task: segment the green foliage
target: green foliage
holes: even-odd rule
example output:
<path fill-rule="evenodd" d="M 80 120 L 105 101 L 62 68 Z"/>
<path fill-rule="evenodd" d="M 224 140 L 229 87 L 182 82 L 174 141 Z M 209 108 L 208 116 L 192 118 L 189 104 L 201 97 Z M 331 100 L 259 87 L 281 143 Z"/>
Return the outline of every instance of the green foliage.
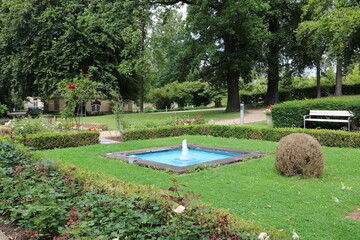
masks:
<path fill-rule="evenodd" d="M 179 107 L 183 107 L 187 105 L 194 105 L 197 107 L 202 105 L 204 106 L 210 103 L 214 95 L 208 83 L 203 82 L 199 81 L 195 81 L 191 82 L 186 82 L 178 83 L 180 82 L 175 82 L 168 84 L 161 88 L 153 89 L 149 92 L 148 97 L 150 101 L 156 105 L 157 109 L 163 109 L 171 107 L 171 103 L 175 102 L 178 103 Z"/>
<path fill-rule="evenodd" d="M 7 111 L 8 110 L 6 106 L 7 105 L 0 104 L 0 116 L 4 115 Z"/>
<path fill-rule="evenodd" d="M 297 101 L 292 101 L 281 103 L 283 104 L 274 105 L 272 112 L 273 117 L 273 121 L 274 127 L 301 127 L 303 124 L 303 116 L 308 115 L 310 110 L 349 110 L 355 113 L 355 118 L 358 119 L 360 118 L 360 101 L 357 96 L 352 97 L 346 97 L 340 98 L 332 97 L 334 98 L 317 99 Z"/>
<path fill-rule="evenodd" d="M 95 131 L 87 131 L 83 132 L 72 132 L 52 133 L 50 132 L 46 133 L 28 134 L 22 139 L 23 143 L 27 146 L 32 147 L 38 150 L 43 149 L 50 149 L 59 148 L 74 147 L 87 145 L 96 144 L 99 142 L 99 132 Z"/>
<path fill-rule="evenodd" d="M 153 103 L 157 109 L 163 109 L 167 108 L 170 109 L 173 101 L 173 89 L 169 87 L 167 87 L 168 85 L 161 88 L 153 89 L 148 93 L 148 97 L 149 101 Z"/>
<path fill-rule="evenodd" d="M 344 80 L 345 83 L 350 85 L 351 84 L 360 84 L 360 64 L 356 64 L 351 71 L 346 77 Z"/>
<path fill-rule="evenodd" d="M 171 238 L 188 239 L 200 239 L 204 238 L 219 239 L 231 237 L 241 237 L 241 239 L 255 239 L 254 235 L 244 232 L 244 228 L 250 231 L 258 230 L 253 223 L 239 227 L 239 223 L 230 215 L 222 211 L 201 206 L 196 203 L 201 194 L 196 194 L 191 191 L 183 192 L 184 185 L 172 180 L 174 185 L 162 192 L 150 188 L 111 179 L 72 168 L 62 167 L 48 160 L 38 160 L 26 152 L 19 150 L 7 142 L 0 142 L 0 157 L 5 158 L 7 162 L 0 162 L 0 199 L 0 214 L 9 214 L 12 223 L 16 221 L 25 231 L 25 236 L 29 239 L 105 239 L 114 238 L 145 239 L 167 239 Z M 136 187 L 140 195 L 130 195 L 126 192 L 118 191 L 127 187 L 133 191 Z M 175 212 L 174 209 L 180 204 L 184 206 L 183 212 Z M 273 232 L 274 239 L 280 239 L 281 234 Z M 145 189 L 151 196 L 147 197 Z"/>
<path fill-rule="evenodd" d="M 309 86 L 311 87 L 306 87 L 290 89 L 279 89 L 279 96 L 280 102 L 290 101 L 295 100 L 309 99 L 313 99 L 317 97 L 316 92 L 316 86 Z M 266 93 L 262 92 L 252 92 L 240 91 L 241 101 L 247 104 L 263 104 Z M 352 85 L 342 85 L 343 95 L 351 95 L 360 94 L 360 84 L 354 84 Z M 321 85 L 321 95 L 324 97 L 330 96 L 335 90 L 335 85 Z"/>
<path fill-rule="evenodd" d="M 358 1 L 345 1 L 341 0 L 331 1 L 324 0 L 320 1 L 316 0 L 311 0 L 303 9 L 303 16 L 305 20 L 300 24 L 298 30 L 297 30 L 299 38 L 306 36 L 310 42 L 309 46 L 313 48 L 319 43 L 327 48 L 331 56 L 336 59 L 338 58 L 343 59 L 345 49 L 348 48 L 351 38 L 358 29 L 360 25 L 360 6 Z"/>
<path fill-rule="evenodd" d="M 64 79 L 72 79 L 77 77 L 79 69 L 90 69 L 96 81 L 119 87 L 126 98 L 135 97 L 136 82 L 134 78 L 134 65 L 126 64 L 130 68 L 124 71 L 121 64 L 127 62 L 133 63 L 138 57 L 140 36 L 139 15 L 139 2 L 131 0 L 121 1 L 107 1 L 97 0 L 93 1 L 65 0 L 60 2 L 43 0 L 37 1 L 30 0 L 18 1 L 0 1 L 1 22 L 0 35 L 0 101 L 10 104 L 11 89 L 22 100 L 29 96 L 39 96 L 46 100 L 53 94 L 58 83 Z M 143 4 L 142 11 L 147 12 L 148 8 Z"/>
<path fill-rule="evenodd" d="M 76 119 L 75 116 L 81 116 L 81 106 L 87 102 L 96 99 L 99 95 L 98 88 L 102 85 L 99 83 L 91 80 L 92 76 L 93 75 L 89 72 L 85 74 L 81 70 L 79 78 L 75 78 L 70 81 L 65 79 L 58 84 L 58 88 L 55 94 L 60 94 L 64 98 L 65 104 L 64 108 L 61 113 L 63 117 L 67 118 Z M 80 123 L 80 119 L 77 123 L 78 124 Z"/>
<path fill-rule="evenodd" d="M 283 137 L 293 133 L 306 133 L 316 138 L 320 143 L 320 144 L 325 146 L 350 147 L 356 148 L 360 146 L 360 133 L 354 133 L 342 131 L 328 130 L 303 129 L 297 128 L 260 128 L 243 126 L 227 125 L 200 125 L 194 126 L 186 126 L 168 127 L 152 129 L 124 131 L 123 136 L 125 141 L 169 137 L 174 137 L 184 135 L 204 135 L 209 136 L 230 138 L 247 139 L 258 139 L 270 141 L 278 141 Z"/>

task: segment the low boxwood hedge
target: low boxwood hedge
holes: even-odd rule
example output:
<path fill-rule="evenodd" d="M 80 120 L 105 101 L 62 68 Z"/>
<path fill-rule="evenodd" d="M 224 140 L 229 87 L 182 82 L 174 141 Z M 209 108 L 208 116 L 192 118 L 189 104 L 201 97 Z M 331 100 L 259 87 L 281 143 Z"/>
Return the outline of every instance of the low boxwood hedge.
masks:
<path fill-rule="evenodd" d="M 211 136 L 244 139 L 257 139 L 271 141 L 278 141 L 283 137 L 293 133 L 306 133 L 315 137 L 319 141 L 321 145 L 333 147 L 354 147 L 352 148 L 360 147 L 360 133 L 347 132 L 345 131 L 308 129 L 294 128 L 262 128 L 245 126 L 231 125 L 193 125 L 191 126 L 180 126 L 151 129 L 135 130 L 127 131 L 123 132 L 123 137 L 125 141 L 132 140 L 136 140 L 156 138 L 169 137 L 184 135 L 207 135 Z"/>
<path fill-rule="evenodd" d="M 337 97 L 317 99 L 312 99 L 297 101 L 299 100 L 286 102 L 279 104 L 273 106 L 272 113 L 273 126 L 277 128 L 284 127 L 299 127 L 303 126 L 303 116 L 309 114 L 309 110 L 349 110 L 355 113 L 356 116 L 355 119 L 357 122 L 360 118 L 360 96 L 349 96 L 347 97 Z M 325 123 L 317 123 L 317 126 L 321 127 Z"/>
<path fill-rule="evenodd" d="M 73 132 L 51 133 L 44 133 L 28 134 L 23 137 L 22 141 L 24 145 L 31 147 L 37 150 L 49 149 L 60 148 L 75 147 L 87 145 L 97 144 L 99 141 L 99 137 L 100 133 L 97 131 L 85 131 L 83 132 Z"/>

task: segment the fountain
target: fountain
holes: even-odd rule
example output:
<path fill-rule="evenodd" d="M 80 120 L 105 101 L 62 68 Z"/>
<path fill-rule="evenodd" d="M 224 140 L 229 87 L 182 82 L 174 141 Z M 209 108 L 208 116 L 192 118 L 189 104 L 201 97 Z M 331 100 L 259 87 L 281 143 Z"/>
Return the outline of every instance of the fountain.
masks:
<path fill-rule="evenodd" d="M 182 160 L 189 160 L 188 156 L 188 152 L 187 141 L 185 138 L 182 142 L 182 156 L 179 158 Z"/>
<path fill-rule="evenodd" d="M 181 143 L 183 144 L 168 146 L 151 148 L 118 152 L 104 154 L 106 157 L 126 160 L 130 163 L 142 166 L 146 166 L 165 169 L 169 169 L 175 172 L 184 172 L 199 165 L 206 166 L 228 164 L 242 161 L 242 159 L 251 158 L 255 158 L 263 156 L 265 152 L 250 151 L 246 150 L 207 146 L 192 144 L 188 144 L 186 139 Z"/>

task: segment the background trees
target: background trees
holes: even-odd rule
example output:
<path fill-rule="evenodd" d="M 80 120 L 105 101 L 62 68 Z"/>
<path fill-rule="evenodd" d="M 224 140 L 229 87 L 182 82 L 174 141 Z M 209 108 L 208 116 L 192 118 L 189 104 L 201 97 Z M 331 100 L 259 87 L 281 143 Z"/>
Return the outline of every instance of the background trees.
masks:
<path fill-rule="evenodd" d="M 278 86 L 291 86 L 294 78 L 298 86 L 305 69 L 311 67 L 317 67 L 318 97 L 320 97 L 320 70 L 326 72 L 324 58 L 329 66 L 336 61 L 338 67 L 336 95 L 341 95 L 341 75 L 350 72 L 360 58 L 360 20 L 359 1 L 272 0 L 268 1 L 240 0 L 106 0 L 85 1 L 79 0 L 47 1 L 43 0 L 0 0 L 0 101 L 10 106 L 22 101 L 26 96 L 35 95 L 47 100 L 54 91 L 57 83 L 64 79 L 69 81 L 78 75 L 80 69 L 90 70 L 93 75 L 93 80 L 107 86 L 119 88 L 124 98 L 138 101 L 141 109 L 146 93 L 151 89 L 164 86 L 173 82 L 201 81 L 198 84 L 207 83 L 219 93 L 225 90 L 227 97 L 227 111 L 237 111 L 239 107 L 239 82 L 252 85 L 266 78 L 267 92 L 264 104 L 273 104 L 278 102 Z M 184 19 L 177 9 L 185 4 L 188 8 L 187 15 Z"/>
<path fill-rule="evenodd" d="M 321 0 L 321 1 L 309 0 L 308 4 L 303 9 L 303 15 L 304 21 L 299 24 L 298 33 L 298 38 L 303 39 L 307 39 L 308 44 L 308 48 L 315 58 L 319 59 L 323 49 L 328 59 L 336 62 L 336 89 L 334 95 L 337 96 L 342 95 L 342 79 L 344 63 L 349 63 L 352 56 L 357 53 L 360 46 L 359 44 L 360 28 L 360 5 L 359 1 L 353 0 L 348 1 L 340 0 L 333 1 Z"/>
<path fill-rule="evenodd" d="M 39 95 L 45 100 L 54 92 L 56 84 L 61 80 L 74 78 L 78 74 L 80 69 L 90 69 L 93 75 L 93 80 L 103 83 L 120 87 L 123 95 L 128 98 L 135 98 L 138 87 L 134 59 L 139 58 L 142 45 L 140 17 L 137 12 L 136 1 L 118 1 L 114 0 L 108 1 L 96 0 L 92 1 L 70 0 L 59 1 L 29 0 L 20 1 L 14 0 L 1 2 L 0 20 L 1 24 L 0 35 L 0 91 L 6 93 L 1 95 L 1 101 L 8 102 L 8 95 L 12 92 L 23 99 L 29 95 Z"/>

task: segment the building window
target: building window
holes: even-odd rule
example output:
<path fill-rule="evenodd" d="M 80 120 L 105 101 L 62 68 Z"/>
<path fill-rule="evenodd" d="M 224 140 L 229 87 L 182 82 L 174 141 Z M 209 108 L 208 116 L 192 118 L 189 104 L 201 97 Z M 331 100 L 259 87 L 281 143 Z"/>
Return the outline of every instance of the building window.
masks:
<path fill-rule="evenodd" d="M 101 109 L 101 105 L 99 104 L 92 104 L 92 113 L 100 113 Z"/>

